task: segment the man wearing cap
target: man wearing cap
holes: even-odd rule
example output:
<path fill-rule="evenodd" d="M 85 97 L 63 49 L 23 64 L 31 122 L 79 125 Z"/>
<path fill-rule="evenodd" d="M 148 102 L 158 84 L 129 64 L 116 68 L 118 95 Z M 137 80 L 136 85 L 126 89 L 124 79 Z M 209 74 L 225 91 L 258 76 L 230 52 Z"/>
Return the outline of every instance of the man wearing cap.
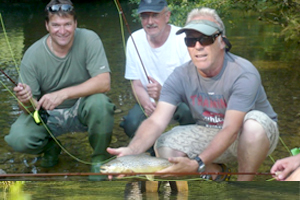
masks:
<path fill-rule="evenodd" d="M 133 93 L 137 101 L 137 102 L 134 106 L 124 118 L 120 125 L 131 139 L 141 122 L 151 115 L 156 108 L 156 101 L 158 101 L 162 85 L 167 78 L 173 71 L 177 67 L 190 60 L 190 58 L 184 43 L 184 34 L 180 35 L 176 35 L 176 33 L 180 28 L 170 24 L 168 24 L 171 12 L 168 9 L 166 0 L 141 0 L 138 9 L 138 13 L 140 17 L 143 28 L 133 33 L 127 42 L 126 65 L 125 78 L 131 80 Z M 173 118 L 181 124 L 188 124 L 195 123 L 186 104 L 182 103 L 178 105 Z"/>
<path fill-rule="evenodd" d="M 209 8 L 193 9 L 188 16 L 186 26 L 176 34 L 186 33 L 185 42 L 192 60 L 175 69 L 164 84 L 156 110 L 148 119 L 143 122 L 129 146 L 116 149 L 108 148 L 109 153 L 121 156 L 131 154 L 138 154 L 144 151 L 155 142 L 155 151 L 157 156 L 169 159 L 174 165 L 160 172 L 215 172 L 226 171 L 226 166 L 222 163 L 238 162 L 238 171 L 251 173 L 256 172 L 264 160 L 276 147 L 279 135 L 277 124 L 277 115 L 267 99 L 258 71 L 249 61 L 228 52 L 231 45 L 225 37 L 225 28 L 222 21 L 215 10 Z M 184 102 L 188 105 L 197 124 L 195 125 L 178 126 L 162 135 L 179 102 Z M 253 179 L 254 175 L 239 175 L 237 180 L 244 181 Z M 217 180 L 226 180 L 226 176 L 214 175 L 210 179 Z"/>

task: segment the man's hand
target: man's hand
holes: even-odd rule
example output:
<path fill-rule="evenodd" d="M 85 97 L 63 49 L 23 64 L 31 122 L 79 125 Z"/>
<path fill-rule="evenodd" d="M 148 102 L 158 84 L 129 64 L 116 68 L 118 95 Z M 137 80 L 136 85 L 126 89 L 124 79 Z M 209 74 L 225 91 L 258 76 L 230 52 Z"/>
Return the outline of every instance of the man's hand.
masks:
<path fill-rule="evenodd" d="M 32 98 L 32 94 L 30 86 L 26 85 L 27 84 L 18 83 L 18 85 L 13 89 L 16 95 L 16 96 L 19 100 L 21 102 L 26 105 L 30 104 L 30 99 Z"/>
<path fill-rule="evenodd" d="M 112 148 L 108 147 L 107 150 L 107 152 L 118 157 L 124 156 L 127 155 L 132 155 L 135 153 L 128 147 Z M 108 177 L 109 180 L 112 180 L 113 178 L 112 174 L 111 176 L 110 174 Z M 125 177 L 123 176 L 125 175 L 121 175 L 117 176 L 117 178 Z"/>
<path fill-rule="evenodd" d="M 173 163 L 173 165 L 157 172 L 162 173 L 170 173 L 174 172 L 178 173 L 189 172 L 197 172 L 198 166 L 198 165 L 197 161 L 189 159 L 190 158 L 184 157 L 172 157 L 168 159 L 169 161 L 169 162 Z"/>
<path fill-rule="evenodd" d="M 115 156 L 119 157 L 127 155 L 131 155 L 135 154 L 133 150 L 132 152 L 132 149 L 128 147 L 112 148 L 108 147 L 107 150 L 107 152 L 111 154 L 111 155 L 115 155 Z"/>
<path fill-rule="evenodd" d="M 147 91 L 150 97 L 154 99 L 156 101 L 158 101 L 160 96 L 161 89 L 162 87 L 159 82 L 158 82 L 153 78 L 149 76 L 148 77 L 151 82 L 151 84 L 150 82 L 147 86 Z"/>
<path fill-rule="evenodd" d="M 151 102 L 150 100 L 149 104 L 148 104 L 143 107 L 144 109 L 144 111 L 147 117 L 150 117 L 152 113 L 153 113 L 156 108 L 156 103 L 155 102 Z"/>
<path fill-rule="evenodd" d="M 62 103 L 64 103 L 62 102 L 68 98 L 62 93 L 58 91 L 57 92 L 49 93 L 44 95 L 39 101 L 37 106 L 37 110 L 38 110 L 42 107 L 46 110 L 52 110 L 54 109 Z"/>
<path fill-rule="evenodd" d="M 277 175 L 279 176 L 272 176 L 278 180 L 285 180 L 289 175 L 292 172 L 297 168 L 300 166 L 300 154 L 298 154 L 298 155 L 285 158 L 279 160 L 273 165 L 271 169 L 271 173 L 276 173 L 281 172 Z"/>

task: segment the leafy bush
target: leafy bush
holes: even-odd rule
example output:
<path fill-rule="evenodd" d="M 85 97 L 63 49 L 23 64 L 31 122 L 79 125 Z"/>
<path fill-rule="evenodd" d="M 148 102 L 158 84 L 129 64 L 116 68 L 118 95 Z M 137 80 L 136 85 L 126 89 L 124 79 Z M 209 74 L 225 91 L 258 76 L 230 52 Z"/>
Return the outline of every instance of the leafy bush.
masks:
<path fill-rule="evenodd" d="M 298 41 L 296 42 L 300 43 L 300 0 L 258 0 L 254 1 L 244 0 L 168 0 L 168 4 L 170 9 L 172 13 L 170 23 L 174 24 L 178 26 L 184 26 L 187 14 L 189 12 L 194 8 L 207 7 L 215 9 L 222 19 L 230 14 L 230 9 L 238 9 L 247 12 L 251 11 L 256 12 L 260 15 L 259 19 L 267 21 L 270 23 L 274 23 L 279 25 L 283 27 L 283 28 L 280 34 L 282 36 L 287 40 Z M 129 3 L 138 5 L 140 0 L 129 0 Z M 139 20 L 136 10 L 133 10 L 132 13 L 136 20 Z"/>

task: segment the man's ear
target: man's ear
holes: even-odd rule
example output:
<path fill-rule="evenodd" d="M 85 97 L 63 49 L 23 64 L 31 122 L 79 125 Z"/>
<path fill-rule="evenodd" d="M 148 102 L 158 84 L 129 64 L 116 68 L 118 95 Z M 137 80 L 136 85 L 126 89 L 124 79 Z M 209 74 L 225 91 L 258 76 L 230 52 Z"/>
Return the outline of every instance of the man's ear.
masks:
<path fill-rule="evenodd" d="M 48 32 L 49 32 L 49 25 L 47 21 L 45 21 L 45 26 Z"/>
<path fill-rule="evenodd" d="M 167 11 L 165 14 L 166 23 L 168 24 L 170 19 L 171 13 L 171 11 Z"/>
<path fill-rule="evenodd" d="M 74 21 L 75 25 L 75 28 L 77 28 L 77 24 L 78 26 L 77 21 L 77 20 Z"/>

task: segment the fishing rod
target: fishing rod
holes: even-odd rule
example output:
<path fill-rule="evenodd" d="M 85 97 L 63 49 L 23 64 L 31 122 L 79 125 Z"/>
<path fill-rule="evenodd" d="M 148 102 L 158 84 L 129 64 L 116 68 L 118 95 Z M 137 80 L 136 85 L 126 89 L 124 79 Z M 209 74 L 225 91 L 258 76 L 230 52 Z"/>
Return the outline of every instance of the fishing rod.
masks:
<path fill-rule="evenodd" d="M 45 110 L 41 109 L 39 110 L 35 110 L 32 116 L 36 124 L 40 125 L 42 123 L 41 118 L 44 121 L 46 121 L 48 117 L 48 113 Z M 7 77 L 16 87 L 17 85 L 17 83 L 7 74 L 1 69 L 0 68 L 1 73 Z M 26 108 L 23 104 L 22 106 L 25 108 Z"/>
<path fill-rule="evenodd" d="M 130 176 L 146 175 L 163 176 L 192 176 L 198 175 L 196 176 L 205 175 L 256 175 L 254 176 L 261 175 L 268 175 L 268 176 L 272 175 L 277 175 L 277 173 L 263 172 L 187 172 L 183 173 L 179 172 L 169 172 L 165 173 L 155 172 L 140 172 L 120 173 L 105 173 L 79 172 L 69 172 L 65 173 L 39 173 L 35 174 L 27 173 L 4 174 L 0 174 L 0 178 L 11 177 L 45 177 L 66 176 L 85 176 L 96 175 L 117 176 L 121 175 Z"/>
<path fill-rule="evenodd" d="M 8 89 L 8 90 L 15 98 L 24 109 L 33 117 L 34 121 L 37 125 L 44 125 L 45 128 L 49 134 L 63 151 L 64 151 L 71 157 L 80 162 L 84 164 L 92 164 L 91 162 L 87 162 L 80 159 L 76 157 L 71 154 L 58 142 L 56 138 L 51 132 L 47 126 L 46 124 L 49 116 L 48 112 L 43 108 L 42 107 L 38 110 L 35 109 L 35 111 L 33 113 L 28 110 L 29 107 L 24 106 L 22 102 L 20 102 L 16 96 Z M 9 48 L 14 62 L 17 70 L 19 72 L 12 50 L 6 32 L 4 24 L 1 13 L 0 14 L 0 19 L 4 34 Z M 0 69 L 3 74 L 16 86 L 17 86 L 17 83 L 7 74 L 1 69 Z M 32 103 L 32 99 L 31 97 L 30 101 L 33 107 L 35 108 L 33 101 Z M 5 83 L 4 85 L 0 79 L 0 81 L 6 88 Z M 20 79 L 22 79 L 21 77 L 20 75 Z"/>
<path fill-rule="evenodd" d="M 29 112 L 25 106 L 21 103 L 21 104 L 30 114 L 33 118 L 36 124 L 39 125 L 44 124 L 44 125 L 46 129 L 52 137 L 61 148 L 62 149 L 69 155 L 76 160 L 81 162 L 85 164 L 91 164 L 90 162 L 86 162 L 79 159 L 69 153 L 57 140 L 51 133 L 47 126 L 45 125 L 47 122 L 49 115 L 47 111 L 45 109 L 41 108 L 39 110 L 35 110 L 33 113 L 33 114 Z M 17 85 L 17 83 L 7 74 L 1 69 L 0 70 L 16 87 Z M 0 176 L 1 178 L 1 173 Z"/>
<path fill-rule="evenodd" d="M 149 80 L 148 74 L 145 68 L 144 64 L 140 55 L 134 39 L 132 35 L 132 33 L 130 29 L 126 18 L 122 8 L 119 2 L 119 0 L 115 0 L 115 1 L 117 5 L 117 7 L 121 14 L 126 26 L 128 31 L 133 43 L 138 56 L 142 66 L 144 72 L 147 79 L 149 83 L 151 83 L 150 78 Z"/>
<path fill-rule="evenodd" d="M 17 86 L 16 82 L 11 79 L 0 67 L 0 70 L 4 76 L 5 75 L 15 86 Z"/>

